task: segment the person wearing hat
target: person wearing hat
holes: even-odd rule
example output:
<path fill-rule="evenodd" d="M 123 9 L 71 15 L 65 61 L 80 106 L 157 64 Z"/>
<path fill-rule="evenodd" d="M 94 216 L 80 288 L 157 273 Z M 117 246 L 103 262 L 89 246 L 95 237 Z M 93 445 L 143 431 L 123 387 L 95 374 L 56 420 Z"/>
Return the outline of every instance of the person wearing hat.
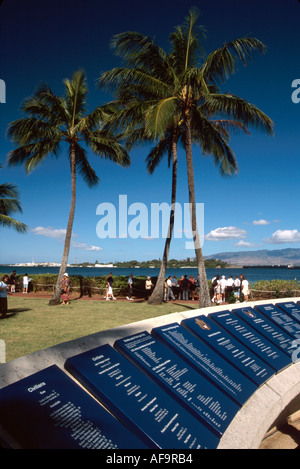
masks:
<path fill-rule="evenodd" d="M 62 305 L 68 305 L 69 303 L 69 295 L 70 285 L 70 281 L 69 277 L 67 273 L 65 273 L 63 277 L 62 284 L 62 289 L 61 293 L 62 299 Z"/>

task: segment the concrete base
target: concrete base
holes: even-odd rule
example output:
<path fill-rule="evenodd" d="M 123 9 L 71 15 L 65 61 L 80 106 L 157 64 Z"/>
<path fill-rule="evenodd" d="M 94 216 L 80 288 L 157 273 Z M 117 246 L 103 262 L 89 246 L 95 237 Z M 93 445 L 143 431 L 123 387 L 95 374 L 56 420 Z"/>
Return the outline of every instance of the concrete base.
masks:
<path fill-rule="evenodd" d="M 300 409 L 300 362 L 296 362 L 273 377 L 256 391 L 241 409 L 235 417 L 220 440 L 218 449 L 258 449 L 267 433 L 271 428 L 279 426 L 286 422 L 289 416 Z M 151 332 L 153 328 L 176 322 L 180 323 L 184 319 L 190 318 L 202 314 L 206 315 L 224 310 L 231 310 L 240 306 L 236 304 L 223 306 L 218 306 L 167 315 L 118 327 L 54 346 L 0 365 L 0 389 L 21 379 L 54 364 L 64 370 L 64 364 L 67 358 L 105 344 L 113 345 L 116 340 L 143 331 Z M 257 302 L 247 302 L 248 306 L 252 307 L 257 304 L 276 303 L 292 301 L 298 302 L 300 298 L 288 298 L 283 300 L 264 300 Z"/>

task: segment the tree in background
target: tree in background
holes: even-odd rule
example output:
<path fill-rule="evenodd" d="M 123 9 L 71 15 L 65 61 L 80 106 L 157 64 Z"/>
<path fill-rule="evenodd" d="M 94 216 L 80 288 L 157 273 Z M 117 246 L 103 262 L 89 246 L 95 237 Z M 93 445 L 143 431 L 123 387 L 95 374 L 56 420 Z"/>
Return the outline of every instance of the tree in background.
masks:
<path fill-rule="evenodd" d="M 111 133 L 105 125 L 106 115 L 102 108 L 98 106 L 92 113 L 87 114 L 87 88 L 85 72 L 80 69 L 73 74 L 72 78 L 64 80 L 65 93 L 63 97 L 56 96 L 48 85 L 41 86 L 34 95 L 26 99 L 21 109 L 26 116 L 11 123 L 8 130 L 8 135 L 18 147 L 8 155 L 8 166 L 14 166 L 23 163 L 28 174 L 32 171 L 50 155 L 57 157 L 65 143 L 65 156 L 69 158 L 71 178 L 71 203 L 66 231 L 63 254 L 55 291 L 49 303 L 54 305 L 60 302 L 62 276 L 66 269 L 69 254 L 76 203 L 76 182 L 77 172 L 81 175 L 90 188 L 95 186 L 99 180 L 87 157 L 87 152 L 83 145 L 89 147 L 96 155 L 107 158 L 123 166 L 127 166 L 131 163 L 129 156 L 123 147 Z"/>

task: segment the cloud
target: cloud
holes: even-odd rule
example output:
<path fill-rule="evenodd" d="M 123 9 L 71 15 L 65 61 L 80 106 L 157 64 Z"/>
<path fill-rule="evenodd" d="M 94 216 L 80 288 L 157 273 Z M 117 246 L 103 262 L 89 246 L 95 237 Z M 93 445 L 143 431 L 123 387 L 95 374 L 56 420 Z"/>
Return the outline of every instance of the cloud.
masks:
<path fill-rule="evenodd" d="M 235 246 L 244 247 L 254 247 L 258 246 L 257 244 L 249 242 L 242 240 L 241 240 L 236 243 L 235 242 Z"/>
<path fill-rule="evenodd" d="M 51 227 L 45 227 L 39 226 L 31 230 L 35 235 L 38 235 L 48 237 L 55 239 L 63 240 L 65 237 L 66 233 L 66 229 L 55 229 Z"/>
<path fill-rule="evenodd" d="M 75 242 L 71 242 L 71 247 L 77 249 L 79 249 L 87 251 L 98 251 L 102 250 L 102 248 L 97 246 L 89 245 L 85 243 Z"/>
<path fill-rule="evenodd" d="M 271 244 L 276 244 L 293 243 L 300 242 L 300 232 L 296 229 L 292 230 L 278 230 L 272 234 L 270 238 L 263 240 Z"/>
<path fill-rule="evenodd" d="M 241 239 L 246 237 L 246 231 L 236 227 L 230 226 L 228 227 L 220 227 L 214 230 L 213 230 L 205 236 L 205 240 L 212 241 L 222 241 L 230 239 Z"/>
<path fill-rule="evenodd" d="M 262 219 L 258 220 L 254 220 L 253 222 L 253 225 L 266 225 L 270 224 L 270 222 L 266 220 Z"/>
<path fill-rule="evenodd" d="M 61 241 L 64 241 L 66 234 L 66 229 L 58 229 L 50 227 L 45 227 L 39 226 L 31 230 L 32 233 L 39 236 L 43 236 L 47 237 Z M 102 248 L 97 246 L 87 245 L 89 244 L 79 242 L 71 241 L 71 247 L 75 249 L 79 249 L 87 251 L 98 251 L 102 250 Z M 73 234 L 72 233 L 72 237 L 77 237 L 77 235 Z"/>

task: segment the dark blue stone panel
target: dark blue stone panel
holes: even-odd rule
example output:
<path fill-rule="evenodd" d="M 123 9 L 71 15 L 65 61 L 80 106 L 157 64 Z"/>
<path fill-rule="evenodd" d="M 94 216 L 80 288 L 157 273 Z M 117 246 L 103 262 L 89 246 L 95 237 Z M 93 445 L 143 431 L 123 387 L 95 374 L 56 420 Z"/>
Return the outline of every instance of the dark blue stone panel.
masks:
<path fill-rule="evenodd" d="M 275 374 L 275 371 L 263 361 L 224 330 L 217 325 L 213 320 L 203 315 L 197 317 L 188 319 L 182 321 L 182 325 L 193 333 L 197 335 L 218 353 L 229 361 L 234 366 L 246 376 L 259 386 Z"/>
<path fill-rule="evenodd" d="M 282 310 L 278 308 L 272 304 L 266 304 L 264 305 L 256 305 L 254 309 L 255 309 L 261 313 L 275 324 L 277 325 L 284 331 L 294 338 L 300 338 L 300 323 L 291 317 Z"/>
<path fill-rule="evenodd" d="M 253 382 L 248 379 L 226 360 L 224 359 L 203 341 L 198 339 L 197 337 L 182 326 L 177 323 L 172 323 L 170 325 L 154 328 L 151 333 L 170 348 L 198 371 L 203 374 L 209 379 L 240 406 L 244 404 L 255 391 L 257 387 Z"/>
<path fill-rule="evenodd" d="M 277 372 L 282 370 L 291 364 L 290 358 L 272 343 L 250 326 L 249 326 L 241 319 L 236 315 L 228 311 L 222 311 L 224 312 L 214 313 L 208 316 L 253 352 L 259 356 L 263 360 L 267 363 Z"/>
<path fill-rule="evenodd" d="M 145 375 L 128 360 L 109 345 L 105 345 L 68 359 L 65 365 L 68 371 L 74 375 L 88 390 L 134 434 L 152 448 L 171 449 L 196 449 L 203 448 L 216 449 L 220 439 L 159 386 Z"/>
<path fill-rule="evenodd" d="M 23 379 L 0 390 L 0 424 L 5 430 L 18 444 L 23 449 L 117 449 L 148 448 L 145 444 L 129 432 L 126 428 L 67 375 L 55 365 L 52 366 Z"/>
<path fill-rule="evenodd" d="M 290 335 L 286 333 L 271 321 L 262 314 L 252 308 L 247 306 L 248 307 L 238 308 L 231 311 L 252 327 L 259 332 L 271 342 L 275 344 L 278 347 L 290 357 L 291 357 L 294 351 L 293 339 Z"/>
<path fill-rule="evenodd" d="M 276 306 L 286 312 L 287 314 L 300 323 L 300 305 L 299 305 L 294 302 L 284 302 L 282 303 L 277 303 Z"/>
<path fill-rule="evenodd" d="M 240 408 L 240 407 L 210 381 L 188 364 L 180 357 L 163 344 L 152 335 L 145 331 L 123 339 L 115 341 L 114 347 L 152 379 L 161 386 L 190 412 L 219 437 L 221 437 L 224 432 Z"/>

